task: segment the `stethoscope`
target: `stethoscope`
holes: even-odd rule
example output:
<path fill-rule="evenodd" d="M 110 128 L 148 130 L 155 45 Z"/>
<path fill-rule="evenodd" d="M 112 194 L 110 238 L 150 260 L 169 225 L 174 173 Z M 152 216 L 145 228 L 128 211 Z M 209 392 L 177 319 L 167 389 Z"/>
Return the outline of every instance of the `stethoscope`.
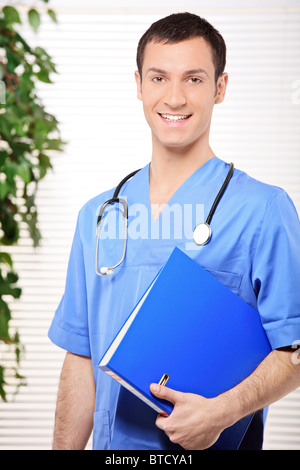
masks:
<path fill-rule="evenodd" d="M 132 172 L 125 177 L 118 185 L 115 190 L 112 198 L 103 203 L 99 211 L 97 222 L 96 239 L 95 262 L 96 275 L 103 276 L 113 273 L 114 269 L 120 265 L 123 261 L 125 256 L 127 244 L 128 211 L 128 207 L 126 202 L 124 199 L 117 197 L 123 185 L 141 169 Z M 116 203 L 121 204 L 123 208 L 124 230 L 124 239 L 123 250 L 121 258 L 114 266 L 108 267 L 102 267 L 98 271 L 98 251 L 100 228 L 101 220 L 103 216 L 104 212 L 108 205 L 114 204 Z M 212 233 L 210 225 L 213 216 L 217 206 L 219 203 L 228 185 L 234 170 L 234 164 L 230 162 L 230 167 L 227 175 L 212 205 L 209 213 L 205 222 L 200 223 L 193 229 L 193 239 L 196 245 L 203 246 L 209 242 Z"/>

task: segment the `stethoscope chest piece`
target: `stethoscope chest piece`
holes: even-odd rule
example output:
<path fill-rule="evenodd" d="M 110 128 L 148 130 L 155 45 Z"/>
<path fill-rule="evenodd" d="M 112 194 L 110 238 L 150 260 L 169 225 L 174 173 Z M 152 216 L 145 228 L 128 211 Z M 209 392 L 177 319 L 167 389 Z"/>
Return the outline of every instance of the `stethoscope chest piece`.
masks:
<path fill-rule="evenodd" d="M 201 223 L 196 226 L 193 232 L 193 239 L 196 244 L 200 246 L 204 245 L 210 240 L 211 234 L 211 230 L 210 225 L 205 222 L 206 223 Z"/>

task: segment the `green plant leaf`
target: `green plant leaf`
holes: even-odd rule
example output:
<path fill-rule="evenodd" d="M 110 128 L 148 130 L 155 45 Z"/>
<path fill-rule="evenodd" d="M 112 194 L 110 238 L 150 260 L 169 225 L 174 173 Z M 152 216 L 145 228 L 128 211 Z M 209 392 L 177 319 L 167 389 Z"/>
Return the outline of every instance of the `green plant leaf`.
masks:
<path fill-rule="evenodd" d="M 1 296 L 6 295 L 11 296 L 16 299 L 20 297 L 21 293 L 21 289 L 17 287 L 12 287 L 11 284 L 16 284 L 14 283 L 18 281 L 18 276 L 14 273 L 13 272 L 9 272 L 6 278 L 2 278 L 1 281 L 0 290 L 0 294 Z M 1 313 L 0 318 L 4 318 L 8 321 L 10 320 L 10 316 L 8 307 L 6 310 L 5 305 L 2 305 Z M 5 332 L 6 339 L 7 338 L 9 338 L 8 332 Z M 6 331 L 5 327 L 4 330 Z M 3 328 L 3 323 L 2 326 Z M 1 332 L 1 327 L 0 330 Z"/>
<path fill-rule="evenodd" d="M 65 143 L 59 139 L 58 120 L 46 111 L 40 96 L 37 81 L 51 83 L 50 75 L 57 72 L 51 56 L 40 46 L 31 47 L 22 37 L 20 16 L 16 8 L 10 5 L 0 9 L 0 50 L 2 54 L 0 69 L 0 78 L 5 84 L 5 103 L 0 106 L 0 169 L 1 173 L 0 184 L 0 240 L 1 250 L 6 246 L 16 245 L 20 237 L 20 231 L 25 225 L 34 246 L 38 246 L 41 236 L 38 225 L 38 213 L 35 201 L 37 184 L 52 166 L 48 154 L 48 150 L 61 150 Z M 21 349 L 19 334 L 10 334 L 9 323 L 11 318 L 10 303 L 21 296 L 21 290 L 18 286 L 17 275 L 13 269 L 13 257 L 8 253 L 0 251 L 0 340 L 14 349 L 16 363 L 19 364 Z M 6 400 L 6 377 L 12 377 L 11 372 L 15 372 L 15 377 L 22 382 L 23 378 L 19 373 L 17 367 L 7 366 L 10 371 L 6 376 L 6 366 L 0 366 L 0 400 Z M 35 6 L 39 2 L 32 2 L 28 14 L 28 23 L 35 32 L 40 28 L 41 16 Z M 55 12 L 48 7 L 47 14 L 53 21 L 57 22 Z M 49 0 L 43 0 L 45 5 Z M 14 29 L 18 25 L 18 32 Z"/>
<path fill-rule="evenodd" d="M 20 100 L 23 104 L 27 103 L 31 103 L 33 99 L 32 92 L 34 88 L 34 83 L 31 76 L 28 72 L 24 72 L 19 78 L 19 90 L 18 88 Z M 27 117 L 28 115 L 28 110 L 27 112 Z"/>
<path fill-rule="evenodd" d="M 27 184 L 31 181 L 31 172 L 29 166 L 24 162 L 18 166 L 17 174 L 21 177 L 23 181 Z"/>
<path fill-rule="evenodd" d="M 18 275 L 14 272 L 12 271 L 7 274 L 7 280 L 9 284 L 12 284 L 17 282 L 18 280 Z"/>
<path fill-rule="evenodd" d="M 7 304 L 0 297 L 0 340 L 6 342 L 10 340 L 8 325 L 9 322 L 11 318 L 11 315 L 10 310 Z M 1 282 L 0 289 L 4 288 L 7 283 L 7 282 L 1 275 Z"/>
<path fill-rule="evenodd" d="M 33 8 L 28 11 L 28 20 L 31 26 L 36 33 L 40 25 L 40 16 L 37 10 Z"/>
<path fill-rule="evenodd" d="M 63 142 L 59 139 L 47 139 L 44 141 L 43 148 L 45 150 L 51 150 L 62 151 L 62 146 Z"/>
<path fill-rule="evenodd" d="M 4 367 L 0 365 L 0 396 L 5 403 L 6 401 L 6 393 L 4 387 L 7 384 L 4 377 L 5 371 Z"/>
<path fill-rule="evenodd" d="M 48 9 L 47 12 L 49 16 L 52 20 L 53 22 L 57 23 L 57 18 L 55 13 L 52 9 Z"/>
<path fill-rule="evenodd" d="M 34 50 L 35 55 L 37 56 L 44 61 L 45 61 L 50 58 L 49 54 L 42 48 L 38 46 Z"/>
<path fill-rule="evenodd" d="M 18 12 L 14 7 L 10 6 L 5 6 L 2 10 L 6 23 L 10 25 L 14 23 L 21 23 L 21 20 Z"/>
<path fill-rule="evenodd" d="M 0 182 L 0 199 L 3 200 L 4 200 L 10 189 L 9 183 L 8 185 L 6 182 Z"/>
<path fill-rule="evenodd" d="M 52 83 L 51 79 L 50 79 L 48 71 L 44 69 L 42 70 L 41 70 L 37 73 L 36 74 L 37 78 L 41 81 L 47 83 Z"/>
<path fill-rule="evenodd" d="M 10 51 L 12 50 L 8 47 L 4 47 L 4 48 L 6 51 L 6 55 L 8 63 L 7 64 L 7 68 L 10 73 L 14 74 L 15 69 L 21 64 L 21 58 L 17 55 L 15 51 Z"/>
<path fill-rule="evenodd" d="M 4 202 L 0 204 L 0 212 L 2 216 L 1 219 L 1 228 L 3 232 L 0 239 L 0 243 L 3 245 L 10 245 L 14 244 L 18 241 L 19 237 L 19 227 L 14 217 L 14 212 L 17 212 L 17 207 L 13 205 L 13 203 L 6 198 Z"/>
<path fill-rule="evenodd" d="M 0 167 L 4 164 L 8 156 L 8 153 L 5 151 L 0 151 Z"/>
<path fill-rule="evenodd" d="M 48 169 L 52 168 L 52 166 L 49 158 L 46 154 L 40 153 L 39 158 L 38 156 L 39 161 L 40 175 L 40 179 L 42 179 L 46 174 Z"/>
<path fill-rule="evenodd" d="M 31 53 L 31 49 L 27 42 L 24 39 L 19 33 L 16 33 L 16 38 L 23 46 L 25 51 Z"/>
<path fill-rule="evenodd" d="M 10 254 L 5 252 L 0 252 L 0 263 L 2 263 L 6 264 L 11 267 L 13 266 L 13 263 L 12 258 Z"/>

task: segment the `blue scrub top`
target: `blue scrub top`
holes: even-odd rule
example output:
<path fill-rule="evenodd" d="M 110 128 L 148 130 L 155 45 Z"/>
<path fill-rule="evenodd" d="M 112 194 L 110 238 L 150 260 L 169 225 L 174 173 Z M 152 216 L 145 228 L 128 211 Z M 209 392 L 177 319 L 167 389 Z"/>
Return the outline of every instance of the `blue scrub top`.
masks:
<path fill-rule="evenodd" d="M 212 238 L 206 246 L 198 247 L 193 243 L 192 232 L 197 223 L 205 221 L 212 204 L 228 172 L 229 165 L 215 157 L 196 170 L 176 191 L 157 219 L 153 223 L 150 207 L 148 164 L 121 188 L 120 196 L 127 200 L 129 210 L 128 243 L 124 262 L 110 276 L 98 277 L 95 272 L 95 252 L 97 216 L 101 205 L 112 196 L 113 190 L 101 194 L 84 205 L 79 214 L 69 261 L 65 291 L 50 328 L 49 337 L 54 343 L 70 352 L 92 357 L 96 388 L 93 442 L 93 449 L 177 449 L 181 448 L 170 442 L 166 434 L 155 426 L 156 412 L 149 407 L 97 367 L 99 361 L 116 334 L 144 292 L 172 251 L 177 246 L 211 272 L 222 282 L 259 312 L 265 330 L 273 349 L 293 344 L 300 338 L 300 297 L 299 290 L 300 268 L 300 227 L 298 215 L 290 198 L 282 189 L 262 183 L 235 169 L 231 180 L 218 206 L 211 222 Z M 116 262 L 122 251 L 122 224 L 116 208 L 109 208 L 103 223 L 102 237 L 99 247 L 99 265 L 110 266 Z"/>

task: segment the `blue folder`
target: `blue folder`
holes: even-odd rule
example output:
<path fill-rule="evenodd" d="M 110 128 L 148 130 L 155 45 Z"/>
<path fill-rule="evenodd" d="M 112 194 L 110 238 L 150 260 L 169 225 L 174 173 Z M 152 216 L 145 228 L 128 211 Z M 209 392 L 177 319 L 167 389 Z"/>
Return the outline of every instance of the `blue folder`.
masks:
<path fill-rule="evenodd" d="M 231 291 L 205 269 L 176 247 L 167 261 L 140 300 L 124 324 L 99 363 L 99 367 L 160 413 L 171 414 L 173 407 L 171 403 L 157 398 L 151 394 L 149 387 L 152 382 L 158 383 L 164 374 L 169 374 L 167 386 L 176 390 L 198 394 L 210 399 L 232 388 L 253 372 L 258 365 L 270 352 L 271 348 L 262 325 L 258 312 Z M 213 449 L 237 449 L 252 419 L 252 414 L 223 431 Z"/>

